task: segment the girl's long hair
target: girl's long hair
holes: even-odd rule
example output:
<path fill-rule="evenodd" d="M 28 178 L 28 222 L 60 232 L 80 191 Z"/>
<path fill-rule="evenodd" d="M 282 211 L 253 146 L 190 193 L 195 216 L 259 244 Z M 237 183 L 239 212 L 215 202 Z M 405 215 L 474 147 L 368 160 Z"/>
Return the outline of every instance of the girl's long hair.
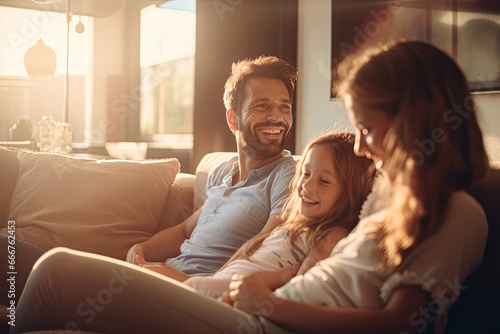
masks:
<path fill-rule="evenodd" d="M 365 158 L 356 157 L 353 151 L 355 135 L 351 133 L 341 132 L 331 132 L 313 139 L 305 148 L 297 164 L 295 174 L 290 184 L 290 195 L 285 204 L 280 218 L 282 222 L 281 227 L 289 230 L 289 240 L 292 246 L 300 233 L 307 233 L 307 243 L 314 248 L 333 226 L 342 226 L 351 231 L 358 223 L 361 207 L 372 187 L 375 170 L 371 161 Z M 326 214 L 319 219 L 312 219 L 304 216 L 299 212 L 300 202 L 300 196 L 297 186 L 302 173 L 302 169 L 305 157 L 311 148 L 320 145 L 329 148 L 332 152 L 334 171 L 344 190 L 344 194 Z M 259 248 L 264 240 L 271 233 L 261 233 L 245 243 L 230 261 L 242 257 L 249 259 L 252 254 Z"/>
<path fill-rule="evenodd" d="M 386 112 L 391 120 L 391 125 L 384 141 L 386 155 L 383 168 L 391 178 L 391 196 L 389 200 L 390 215 L 382 224 L 380 231 L 380 245 L 385 265 L 398 266 L 409 250 L 438 229 L 441 223 L 446 205 L 451 193 L 485 176 L 489 165 L 476 115 L 476 109 L 464 74 L 450 57 L 437 48 L 427 43 L 414 41 L 398 41 L 384 46 L 378 51 L 368 56 L 358 57 L 351 67 L 341 90 L 342 94 L 349 94 L 357 104 L 375 112 Z"/>

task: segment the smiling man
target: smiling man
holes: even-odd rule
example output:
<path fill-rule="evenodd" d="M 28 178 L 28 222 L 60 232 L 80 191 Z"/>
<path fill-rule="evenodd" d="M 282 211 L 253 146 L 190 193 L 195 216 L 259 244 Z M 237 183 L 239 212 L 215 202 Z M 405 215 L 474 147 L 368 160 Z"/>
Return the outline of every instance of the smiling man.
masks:
<path fill-rule="evenodd" d="M 251 60 L 243 60 L 232 65 L 232 72 L 225 85 L 224 100 L 227 122 L 236 139 L 238 155 L 216 168 L 209 176 L 207 184 L 207 198 L 203 206 L 190 217 L 177 226 L 161 231 L 146 242 L 133 246 L 128 253 L 126 261 L 139 264 L 144 267 L 182 281 L 189 275 L 208 275 L 218 270 L 244 242 L 261 231 L 266 232 L 270 231 L 280 223 L 278 217 L 289 194 L 289 184 L 295 172 L 295 161 L 291 155 L 284 147 L 289 137 L 293 121 L 292 114 L 292 98 L 298 71 L 291 65 L 275 57 L 262 57 Z M 149 261 L 160 261 L 155 264 Z"/>

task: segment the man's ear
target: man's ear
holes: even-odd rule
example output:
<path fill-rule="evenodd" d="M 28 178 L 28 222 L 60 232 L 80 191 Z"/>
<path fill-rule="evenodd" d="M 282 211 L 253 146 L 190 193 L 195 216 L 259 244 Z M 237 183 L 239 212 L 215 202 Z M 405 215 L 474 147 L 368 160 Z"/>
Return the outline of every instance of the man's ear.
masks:
<path fill-rule="evenodd" d="M 237 131 L 239 130 L 236 119 L 236 116 L 233 110 L 234 109 L 228 109 L 226 112 L 226 117 L 229 128 L 233 131 Z"/>

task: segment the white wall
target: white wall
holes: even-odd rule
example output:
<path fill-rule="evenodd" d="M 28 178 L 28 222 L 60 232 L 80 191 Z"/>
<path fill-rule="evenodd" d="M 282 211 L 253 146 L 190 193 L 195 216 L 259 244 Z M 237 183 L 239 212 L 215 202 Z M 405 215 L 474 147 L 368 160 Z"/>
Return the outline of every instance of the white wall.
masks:
<path fill-rule="evenodd" d="M 299 0 L 298 29 L 298 63 L 299 77 L 297 85 L 296 124 L 296 150 L 298 154 L 310 140 L 319 134 L 333 129 L 336 123 L 342 126 L 350 126 L 345 109 L 342 102 L 331 100 L 330 83 L 331 52 L 330 48 L 331 34 L 331 0 Z"/>
<path fill-rule="evenodd" d="M 336 124 L 344 131 L 346 126 L 351 129 L 346 111 L 342 102 L 330 99 L 331 29 L 331 0 L 299 0 L 298 45 L 298 61 L 299 77 L 297 85 L 296 127 L 296 149 L 298 153 L 302 150 L 310 139 L 328 130 L 337 129 Z M 500 161 L 500 94 L 477 94 L 476 101 L 478 106 L 480 122 L 484 132 L 490 155 L 495 161 Z"/>

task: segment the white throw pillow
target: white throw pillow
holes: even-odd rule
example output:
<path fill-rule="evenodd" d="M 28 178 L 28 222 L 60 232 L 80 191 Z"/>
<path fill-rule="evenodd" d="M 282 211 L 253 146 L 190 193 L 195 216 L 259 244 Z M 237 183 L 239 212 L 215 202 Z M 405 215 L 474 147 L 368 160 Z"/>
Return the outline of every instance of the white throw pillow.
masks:
<path fill-rule="evenodd" d="M 33 244 L 45 250 L 58 246 L 63 246 L 78 250 L 96 253 L 124 260 L 128 248 L 134 244 L 148 239 L 158 231 L 158 225 L 167 201 L 172 183 L 180 167 L 177 159 L 140 161 L 104 160 L 86 159 L 47 153 L 37 153 L 21 150 L 18 155 L 19 167 L 19 175 L 11 203 L 9 219 L 14 220 L 16 228 L 16 238 Z"/>

